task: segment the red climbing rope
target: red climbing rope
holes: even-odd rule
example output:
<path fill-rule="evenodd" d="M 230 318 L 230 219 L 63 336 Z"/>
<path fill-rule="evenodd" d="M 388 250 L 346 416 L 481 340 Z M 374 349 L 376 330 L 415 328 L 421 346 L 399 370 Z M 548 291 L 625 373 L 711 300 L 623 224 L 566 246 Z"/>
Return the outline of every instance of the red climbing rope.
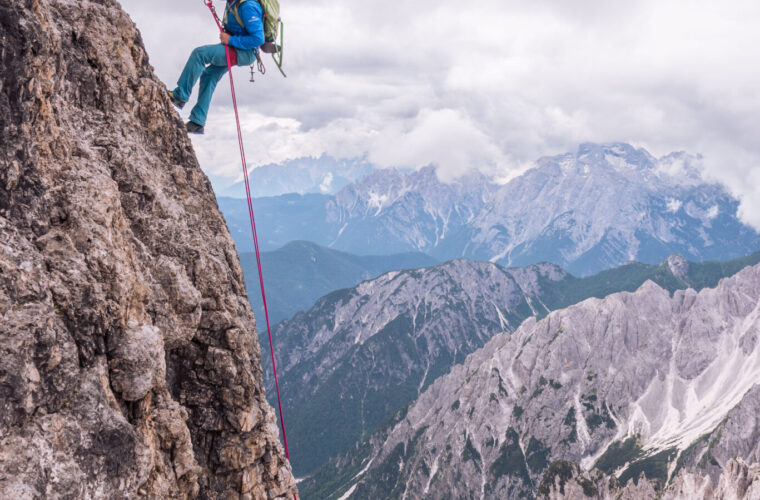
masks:
<path fill-rule="evenodd" d="M 290 460 L 278 381 L 274 350 L 264 284 L 260 254 L 250 186 L 241 128 L 240 123 L 233 77 L 230 50 L 229 46 L 225 45 L 232 99 L 235 116 L 239 146 L 241 156 L 249 215 L 251 226 L 263 304 L 270 347 L 278 406 L 285 453 L 286 458 Z M 211 12 L 221 33 L 225 31 L 214 8 L 212 0 L 208 0 L 204 2 Z M 295 494 L 293 499 L 298 500 Z"/>

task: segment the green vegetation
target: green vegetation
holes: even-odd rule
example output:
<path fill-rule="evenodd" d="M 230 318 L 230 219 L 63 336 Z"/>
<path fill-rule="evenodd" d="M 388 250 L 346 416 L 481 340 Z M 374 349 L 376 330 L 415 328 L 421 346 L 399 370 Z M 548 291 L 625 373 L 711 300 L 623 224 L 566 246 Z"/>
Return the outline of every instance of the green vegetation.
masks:
<path fill-rule="evenodd" d="M 548 345 L 552 345 L 556 340 L 559 336 L 561 334 L 564 332 L 563 328 L 559 328 L 558 330 L 549 341 Z"/>
<path fill-rule="evenodd" d="M 526 465 L 525 457 L 519 444 L 519 437 L 516 431 L 511 426 L 506 433 L 506 439 L 500 448 L 498 456 L 489 469 L 491 475 L 495 481 L 504 476 L 509 476 L 521 479 L 524 484 L 529 485 L 532 483 Z"/>
<path fill-rule="evenodd" d="M 568 412 L 563 422 L 565 426 L 569 426 L 574 428 L 577 423 L 576 417 L 575 414 L 575 409 L 576 408 L 572 407 L 568 410 Z"/>
<path fill-rule="evenodd" d="M 714 448 L 720 440 L 727 420 L 726 416 L 719 426 L 717 431 L 712 434 L 709 439 L 709 443 L 707 451 L 703 455 L 699 463 L 699 467 L 706 468 L 708 464 L 716 467 L 720 467 L 720 465 L 713 455 L 712 452 Z"/>
<path fill-rule="evenodd" d="M 571 407 L 568 412 L 563 422 L 564 425 L 571 428 L 571 432 L 561 443 L 565 444 L 577 442 L 577 425 L 576 412 L 574 407 Z"/>
<path fill-rule="evenodd" d="M 526 452 L 527 463 L 531 471 L 535 474 L 542 472 L 549 465 L 548 458 L 551 452 L 551 449 L 547 447 L 540 441 L 531 436 Z"/>
<path fill-rule="evenodd" d="M 454 411 L 458 410 L 460 407 L 460 402 L 461 401 L 457 400 L 451 405 L 451 410 Z"/>
<path fill-rule="evenodd" d="M 519 419 L 524 412 L 524 410 L 521 406 L 517 405 L 515 405 L 513 409 L 513 417 L 514 415 L 515 419 Z"/>
<path fill-rule="evenodd" d="M 560 493 L 564 495 L 564 487 L 567 482 L 580 472 L 578 465 L 572 462 L 562 460 L 558 460 L 551 463 L 543 476 L 537 491 L 538 496 L 544 497 L 549 495 L 557 477 L 559 477 L 559 483 Z"/>
<path fill-rule="evenodd" d="M 367 458 L 370 451 L 369 443 L 363 443 L 351 450 L 348 460 L 339 465 L 333 460 L 329 462 L 316 471 L 313 475 L 299 485 L 299 490 L 303 498 L 330 498 L 330 494 L 340 496 L 351 486 L 350 480 L 366 465 Z"/>
<path fill-rule="evenodd" d="M 381 424 L 416 397 L 418 386 L 413 380 L 407 379 L 403 383 L 374 389 L 364 376 L 358 376 L 354 367 L 366 364 L 371 356 L 391 369 L 416 352 L 415 345 L 409 334 L 412 330 L 411 320 L 406 316 L 401 316 L 387 324 L 384 329 L 365 343 L 364 350 L 355 345 L 345 357 L 345 362 L 341 363 L 311 396 L 295 405 L 299 411 L 292 413 L 288 421 L 289 433 L 294 435 L 291 457 L 299 467 L 299 473 L 307 474 L 315 470 L 332 457 L 349 449 L 363 438 L 378 429 Z M 287 375 L 280 387 L 291 381 L 307 377 L 312 367 L 303 363 Z M 329 349 L 330 343 L 323 347 Z"/>
<path fill-rule="evenodd" d="M 393 255 L 371 256 L 359 256 L 327 248 L 308 241 L 293 241 L 276 250 L 261 253 L 261 257 L 267 291 L 270 318 L 273 324 L 291 317 L 299 311 L 308 309 L 320 298 L 334 291 L 355 286 L 364 280 L 375 278 L 389 271 L 426 267 L 436 265 L 439 261 L 422 253 L 406 253 Z M 255 255 L 251 253 L 240 253 L 240 259 L 248 291 L 258 289 L 259 281 Z M 259 299 L 251 301 L 256 317 L 263 318 L 263 309 Z"/>
<path fill-rule="evenodd" d="M 417 397 L 421 374 L 415 381 L 394 379 L 396 384 L 378 384 L 368 378 L 370 374 L 355 368 L 371 363 L 388 367 L 389 373 L 396 369 L 401 361 L 422 366 L 420 354 L 429 350 L 412 336 L 412 318 L 402 315 L 363 345 L 352 348 L 327 380 L 322 380 L 318 390 L 296 401 L 285 402 L 298 410 L 291 413 L 288 424 L 292 429 L 294 445 L 291 450 L 294 463 L 298 464 L 298 474 L 307 474 L 324 464 L 326 460 L 350 449 L 358 442 L 382 426 L 399 408 L 403 408 Z M 676 279 L 666 265 L 652 266 L 641 264 L 631 264 L 586 278 L 569 277 L 558 282 L 543 280 L 540 285 L 545 294 L 542 299 L 550 309 L 565 307 L 591 296 L 602 297 L 621 290 L 635 290 L 647 279 L 651 279 L 670 291 L 688 286 L 699 288 L 716 285 L 718 280 L 760 260 L 760 252 L 747 257 L 724 263 L 710 262 L 690 265 L 686 279 Z M 578 415 L 574 409 L 569 410 L 564 422 L 569 428 L 563 443 L 577 443 L 577 422 L 582 417 L 592 432 L 616 426 L 607 405 L 593 392 L 582 396 L 583 413 Z M 439 356 L 431 360 L 423 390 L 468 354 L 463 348 L 454 354 L 441 350 Z M 287 385 L 309 377 L 315 365 L 304 363 L 291 370 L 281 382 Z M 544 391 L 561 390 L 562 383 L 541 376 L 531 397 L 538 398 Z M 353 290 L 340 290 L 321 299 L 321 305 L 327 307 L 344 302 L 352 297 Z M 494 401 L 508 397 L 508 391 L 497 369 L 499 386 L 489 398 Z M 285 348 L 294 348 L 305 340 L 295 335 L 285 341 Z M 527 309 L 515 314 L 516 324 L 532 314 Z M 519 420 L 525 410 L 515 405 L 512 416 Z M 602 465 L 612 461 L 609 450 L 599 461 Z M 452 412 L 460 409 L 461 402 L 457 401 L 451 406 Z M 714 459 L 708 450 L 703 459 L 707 463 Z M 563 341 L 560 328 L 554 334 L 554 338 Z M 592 382 L 597 375 L 587 372 L 586 378 Z M 519 393 L 529 395 L 527 387 L 522 387 Z M 470 407 L 468 414 L 472 419 L 475 409 Z M 333 346 L 325 345 L 325 355 Z M 324 357 L 318 352 L 315 359 Z"/>
<path fill-rule="evenodd" d="M 662 489 L 667 482 L 668 476 L 668 465 L 677 453 L 677 449 L 673 448 L 658 453 L 633 463 L 620 475 L 619 480 L 621 485 L 625 485 L 632 478 L 637 485 L 640 476 L 643 473 L 645 477 L 656 484 L 656 489 Z"/>
<path fill-rule="evenodd" d="M 503 378 L 502 378 L 498 369 L 497 368 L 493 368 L 491 373 L 495 373 L 498 378 L 499 391 L 500 395 L 503 395 L 504 397 L 508 397 L 509 395 L 504 384 Z"/>
<path fill-rule="evenodd" d="M 413 456 L 419 441 L 428 427 L 423 427 L 416 432 L 414 436 L 406 445 L 399 443 L 378 467 L 374 468 L 362 484 L 357 487 L 356 498 L 399 498 L 405 486 L 404 470 L 400 470 L 399 463 L 408 461 Z M 307 498 L 324 498 L 318 496 Z"/>
<path fill-rule="evenodd" d="M 677 476 L 680 470 L 690 461 L 694 459 L 699 450 L 704 446 L 707 445 L 711 435 L 709 433 L 702 436 L 681 453 L 679 457 L 673 473 L 673 477 Z"/>
<path fill-rule="evenodd" d="M 467 462 L 471 460 L 474 462 L 477 469 L 480 470 L 480 465 L 482 462 L 481 456 L 475 448 L 471 441 L 469 435 L 466 440 L 462 456 L 463 462 Z"/>
<path fill-rule="evenodd" d="M 545 386 L 548 385 L 548 381 L 542 376 L 540 376 L 538 383 L 538 385 L 531 396 L 531 399 L 538 397 L 543 391 Z"/>
<path fill-rule="evenodd" d="M 720 279 L 733 275 L 746 267 L 760 263 L 760 251 L 747 256 L 724 262 L 712 261 L 697 263 L 690 263 L 684 280 L 680 279 L 672 274 L 666 263 L 651 265 L 639 263 L 631 263 L 584 278 L 570 276 L 557 283 L 541 276 L 539 284 L 544 293 L 541 300 L 552 310 L 561 309 L 591 297 L 603 298 L 613 293 L 624 291 L 636 291 L 645 281 L 650 280 L 672 293 L 678 289 L 693 288 L 697 290 L 716 286 Z"/>
<path fill-rule="evenodd" d="M 760 263 L 760 252 L 756 252 L 751 255 L 723 262 L 719 261 L 707 261 L 696 264 L 690 264 L 688 274 L 689 280 L 695 289 L 710 288 L 715 287 L 721 279 L 735 274 L 748 266 L 752 266 Z"/>
<path fill-rule="evenodd" d="M 610 445 L 607 450 L 596 462 L 595 467 L 607 474 L 613 474 L 617 469 L 641 456 L 642 446 L 638 437 L 631 437 L 622 442 L 615 442 Z"/>
<path fill-rule="evenodd" d="M 610 414 L 605 401 L 601 405 L 597 405 L 598 400 L 595 389 L 589 393 L 581 396 L 581 404 L 589 414 L 585 415 L 585 420 L 587 425 L 592 432 L 598 428 L 603 424 L 609 429 L 615 428 L 615 423 Z"/>
<path fill-rule="evenodd" d="M 578 481 L 582 488 L 585 496 L 592 498 L 596 497 L 599 493 L 597 485 L 591 480 L 583 477 L 579 477 Z"/>

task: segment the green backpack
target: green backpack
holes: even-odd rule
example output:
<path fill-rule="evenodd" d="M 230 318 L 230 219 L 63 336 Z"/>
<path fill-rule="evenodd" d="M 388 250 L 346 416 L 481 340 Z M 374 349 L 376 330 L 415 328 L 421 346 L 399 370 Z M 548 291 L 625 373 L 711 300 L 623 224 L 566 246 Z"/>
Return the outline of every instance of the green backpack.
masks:
<path fill-rule="evenodd" d="M 283 76 L 287 77 L 282 68 L 283 47 L 284 33 L 284 26 L 279 14 L 280 9 L 278 0 L 255 0 L 261 5 L 263 13 L 263 23 L 265 38 L 265 42 L 261 47 L 261 51 L 271 54 L 275 63 Z M 240 26 L 245 26 L 238 12 L 239 7 L 248 0 L 240 0 L 230 9 L 229 4 L 225 10 L 224 21 L 226 24 L 229 13 L 231 12 Z M 279 36 L 279 44 L 276 44 Z"/>

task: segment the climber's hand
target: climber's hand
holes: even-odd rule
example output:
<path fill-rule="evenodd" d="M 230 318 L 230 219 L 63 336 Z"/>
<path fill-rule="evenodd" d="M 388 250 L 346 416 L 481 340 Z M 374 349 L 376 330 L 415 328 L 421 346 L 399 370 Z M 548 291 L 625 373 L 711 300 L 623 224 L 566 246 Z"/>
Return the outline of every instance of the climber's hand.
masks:
<path fill-rule="evenodd" d="M 224 32 L 220 33 L 220 40 L 222 44 L 227 45 L 229 41 L 230 35 L 227 33 L 222 33 Z"/>

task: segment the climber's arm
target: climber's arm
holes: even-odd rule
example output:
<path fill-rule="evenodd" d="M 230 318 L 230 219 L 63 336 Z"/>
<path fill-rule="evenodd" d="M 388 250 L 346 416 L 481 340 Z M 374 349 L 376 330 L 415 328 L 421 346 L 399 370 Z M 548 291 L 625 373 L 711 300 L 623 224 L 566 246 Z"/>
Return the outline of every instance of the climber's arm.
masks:
<path fill-rule="evenodd" d="M 250 1 L 242 4 L 239 11 L 240 16 L 245 26 L 246 33 L 243 35 L 236 35 L 230 36 L 227 43 L 234 48 L 244 50 L 248 50 L 256 48 L 262 45 L 265 40 L 263 25 L 263 15 L 261 7 L 259 3 L 255 1 Z"/>

